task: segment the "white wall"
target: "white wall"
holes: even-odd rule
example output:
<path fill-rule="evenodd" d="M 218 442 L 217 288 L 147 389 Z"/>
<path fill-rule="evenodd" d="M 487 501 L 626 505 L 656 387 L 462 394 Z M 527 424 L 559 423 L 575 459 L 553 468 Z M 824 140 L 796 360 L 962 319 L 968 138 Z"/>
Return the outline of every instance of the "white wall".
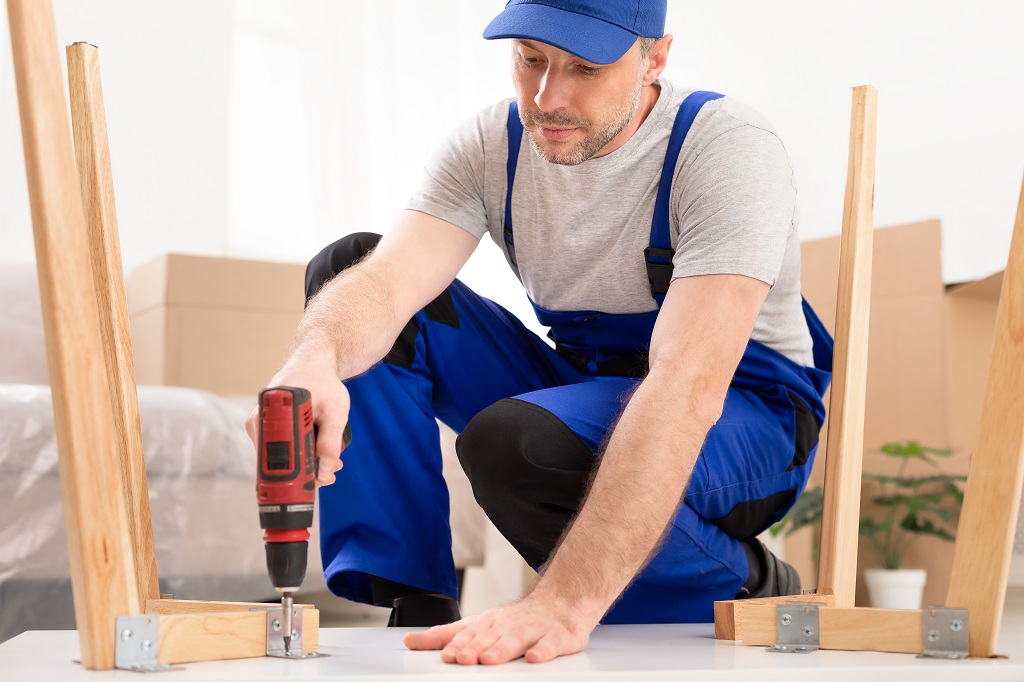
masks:
<path fill-rule="evenodd" d="M 677 37 L 670 71 L 674 78 L 738 96 L 762 110 L 777 126 L 796 163 L 803 212 L 802 231 L 805 238 L 839 233 L 846 169 L 850 100 L 846 87 L 867 83 L 879 88 L 879 121 L 875 217 L 877 226 L 937 217 L 944 222 L 944 278 L 950 283 L 985 275 L 1004 267 L 1024 166 L 1024 45 L 1019 32 L 1024 23 L 1024 1 L 992 0 L 972 3 L 948 0 L 865 0 L 701 3 L 670 0 L 669 26 Z"/>
<path fill-rule="evenodd" d="M 224 252 L 228 169 L 228 109 L 231 8 L 227 3 L 186 0 L 173 3 L 142 3 L 91 0 L 87 2 L 66 1 L 54 3 L 60 46 L 83 40 L 99 46 L 124 261 L 131 264 L 170 249 L 214 254 Z M 0 24 L 0 260 L 34 259 L 6 12 Z"/>
<path fill-rule="evenodd" d="M 184 0 L 168 3 L 103 0 L 55 0 L 60 44 L 81 40 L 99 44 L 124 257 L 127 269 L 166 250 L 304 261 L 325 243 L 354 230 L 383 230 L 416 184 L 423 161 L 445 132 L 480 107 L 511 93 L 507 72 L 507 45 L 478 38 L 483 26 L 503 5 L 502 0 L 397 0 L 273 2 Z M 779 129 L 797 166 L 805 238 L 837 234 L 842 213 L 851 86 L 869 82 L 881 90 L 876 221 L 879 226 L 937 216 L 944 224 L 944 275 L 949 282 L 983 276 L 1004 266 L 1024 162 L 1024 44 L 1018 34 L 1024 22 L 1024 3 L 1014 0 L 968 3 L 949 0 L 823 2 L 819 0 L 704 2 L 669 0 L 668 30 L 676 36 L 668 76 L 677 82 L 735 95 L 763 111 Z M 0 261 L 32 259 L 32 242 L 6 21 L 0 25 Z M 473 286 L 525 313 L 523 297 L 495 247 L 488 242 L 476 253 L 464 276 Z"/>

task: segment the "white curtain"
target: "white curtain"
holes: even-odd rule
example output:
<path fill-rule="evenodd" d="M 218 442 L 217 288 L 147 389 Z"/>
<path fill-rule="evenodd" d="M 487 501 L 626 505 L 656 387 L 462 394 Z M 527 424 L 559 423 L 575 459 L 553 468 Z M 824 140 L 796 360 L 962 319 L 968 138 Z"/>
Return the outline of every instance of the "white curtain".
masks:
<path fill-rule="evenodd" d="M 426 160 L 448 131 L 483 107 L 513 93 L 508 73 L 508 43 L 484 41 L 480 36 L 485 25 L 504 6 L 502 0 L 378 0 L 359 2 L 308 1 L 293 3 L 235 1 L 231 89 L 229 181 L 229 253 L 236 256 L 305 261 L 330 242 L 355 231 L 384 232 L 416 186 Z M 463 271 L 461 278 L 482 294 L 499 301 L 531 325 L 535 321 L 523 291 L 495 247 L 486 240 Z"/>
<path fill-rule="evenodd" d="M 348 233 L 362 230 L 383 231 L 418 182 L 423 163 L 448 130 L 486 104 L 512 93 L 507 73 L 507 44 L 479 45 L 482 28 L 504 3 L 478 0 L 338 2 L 310 0 L 290 4 L 236 1 L 231 88 L 230 243 L 233 253 L 280 258 L 307 258 L 319 246 Z"/>

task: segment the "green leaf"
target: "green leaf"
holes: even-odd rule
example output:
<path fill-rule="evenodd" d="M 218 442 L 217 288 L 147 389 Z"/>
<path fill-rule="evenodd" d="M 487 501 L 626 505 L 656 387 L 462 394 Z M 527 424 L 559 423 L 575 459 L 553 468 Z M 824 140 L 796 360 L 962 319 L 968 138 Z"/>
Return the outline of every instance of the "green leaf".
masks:
<path fill-rule="evenodd" d="M 912 495 L 900 494 L 875 497 L 873 501 L 879 506 L 888 507 L 905 507 L 912 511 L 919 512 L 929 510 L 933 508 L 944 499 L 944 494 L 934 493 L 932 494 L 922 494 Z"/>
<path fill-rule="evenodd" d="M 955 541 L 955 536 L 946 530 L 937 526 L 930 519 L 922 519 L 912 514 L 905 517 L 901 522 L 900 526 L 904 531 L 921 535 L 931 535 L 949 541 Z"/>
<path fill-rule="evenodd" d="M 871 536 L 879 534 L 889 529 L 892 524 L 891 519 L 887 518 L 881 522 L 877 522 L 870 517 L 866 516 L 860 518 L 859 533 L 866 536 Z"/>
<path fill-rule="evenodd" d="M 909 440 L 904 442 L 892 442 L 883 444 L 881 447 L 882 452 L 891 456 L 907 459 L 911 458 L 915 458 L 923 460 L 933 465 L 937 465 L 933 458 L 936 457 L 949 457 L 953 455 L 954 451 L 950 449 L 939 449 L 922 446 L 919 441 Z"/>
<path fill-rule="evenodd" d="M 894 475 L 865 472 L 862 479 L 877 483 L 880 489 L 873 502 L 878 506 L 873 517 L 865 514 L 860 520 L 860 533 L 887 567 L 898 568 L 903 550 L 916 536 L 927 535 L 953 541 L 954 535 L 946 526 L 954 522 L 963 499 L 963 486 L 967 476 L 939 473 L 923 476 Z M 774 535 L 789 535 L 808 526 L 820 525 L 822 519 L 823 493 L 821 486 L 817 486 L 804 491 L 785 518 L 769 530 Z M 883 444 L 882 452 L 901 459 L 901 471 L 910 458 L 921 459 L 937 467 L 934 457 L 950 457 L 954 451 L 922 446 L 917 440 Z"/>
<path fill-rule="evenodd" d="M 772 533 L 777 536 L 780 532 L 788 536 L 803 528 L 820 524 L 823 512 L 823 490 L 819 485 L 805 490 L 784 518 L 772 528 Z"/>

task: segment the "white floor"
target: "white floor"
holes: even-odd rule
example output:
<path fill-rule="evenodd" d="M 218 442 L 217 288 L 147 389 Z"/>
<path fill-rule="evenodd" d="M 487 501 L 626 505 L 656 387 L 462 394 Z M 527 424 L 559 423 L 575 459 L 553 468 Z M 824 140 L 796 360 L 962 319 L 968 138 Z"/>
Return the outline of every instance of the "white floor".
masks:
<path fill-rule="evenodd" d="M 762 682 L 805 680 L 828 682 L 899 680 L 903 682 L 1017 681 L 1024 680 L 1024 591 L 1011 591 L 1001 632 L 999 652 L 1009 658 L 955 661 L 920 659 L 911 655 L 864 652 L 820 651 L 808 654 L 778 654 L 713 639 L 712 625 L 673 625 L 599 626 L 585 652 L 541 665 L 530 665 L 520 660 L 503 666 L 463 668 L 441 664 L 437 652 L 409 652 L 400 643 L 406 630 L 371 627 L 327 628 L 320 630 L 321 650 L 329 658 L 295 661 L 267 658 L 187 664 L 170 678 L 174 682 L 193 682 L 197 680 L 298 680 L 317 679 L 382 682 L 412 678 L 419 680 L 639 680 L 756 680 Z M 137 673 L 116 671 L 88 672 L 70 661 L 78 655 L 78 637 L 74 631 L 26 632 L 0 646 L 0 678 L 6 681 L 83 680 L 138 680 Z"/>

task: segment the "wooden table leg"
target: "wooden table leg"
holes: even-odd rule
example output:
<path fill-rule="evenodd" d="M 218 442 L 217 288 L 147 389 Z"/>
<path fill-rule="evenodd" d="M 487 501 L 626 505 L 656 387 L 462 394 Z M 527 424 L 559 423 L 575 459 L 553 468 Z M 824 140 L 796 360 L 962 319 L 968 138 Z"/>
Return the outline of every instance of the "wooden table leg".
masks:
<path fill-rule="evenodd" d="M 87 225 L 88 243 L 109 386 L 112 400 L 119 458 L 125 482 L 129 526 L 140 603 L 160 597 L 134 368 L 117 221 L 104 105 L 97 47 L 81 42 L 66 47 L 74 145 Z"/>
<path fill-rule="evenodd" d="M 870 299 L 877 106 L 877 90 L 870 86 L 858 86 L 853 94 L 848 174 L 843 220 L 835 334 L 835 347 L 825 467 L 824 503 L 818 577 L 818 592 L 835 595 L 836 607 L 853 607 L 856 587 L 859 525 Z"/>
<path fill-rule="evenodd" d="M 89 264 L 84 213 L 74 159 L 51 3 L 46 0 L 8 0 L 7 6 L 16 79 L 55 422 L 75 609 L 83 666 L 100 670 L 114 667 L 114 617 L 140 613 L 128 526 L 124 486 L 117 455 L 115 430 L 98 319 L 97 302 Z"/>
<path fill-rule="evenodd" d="M 967 608 L 969 615 L 970 656 L 993 656 L 1003 609 L 1024 477 L 1024 188 L 1023 184 L 997 313 L 994 346 L 983 402 L 978 440 L 972 455 L 958 529 L 946 606 L 950 608 Z"/>

